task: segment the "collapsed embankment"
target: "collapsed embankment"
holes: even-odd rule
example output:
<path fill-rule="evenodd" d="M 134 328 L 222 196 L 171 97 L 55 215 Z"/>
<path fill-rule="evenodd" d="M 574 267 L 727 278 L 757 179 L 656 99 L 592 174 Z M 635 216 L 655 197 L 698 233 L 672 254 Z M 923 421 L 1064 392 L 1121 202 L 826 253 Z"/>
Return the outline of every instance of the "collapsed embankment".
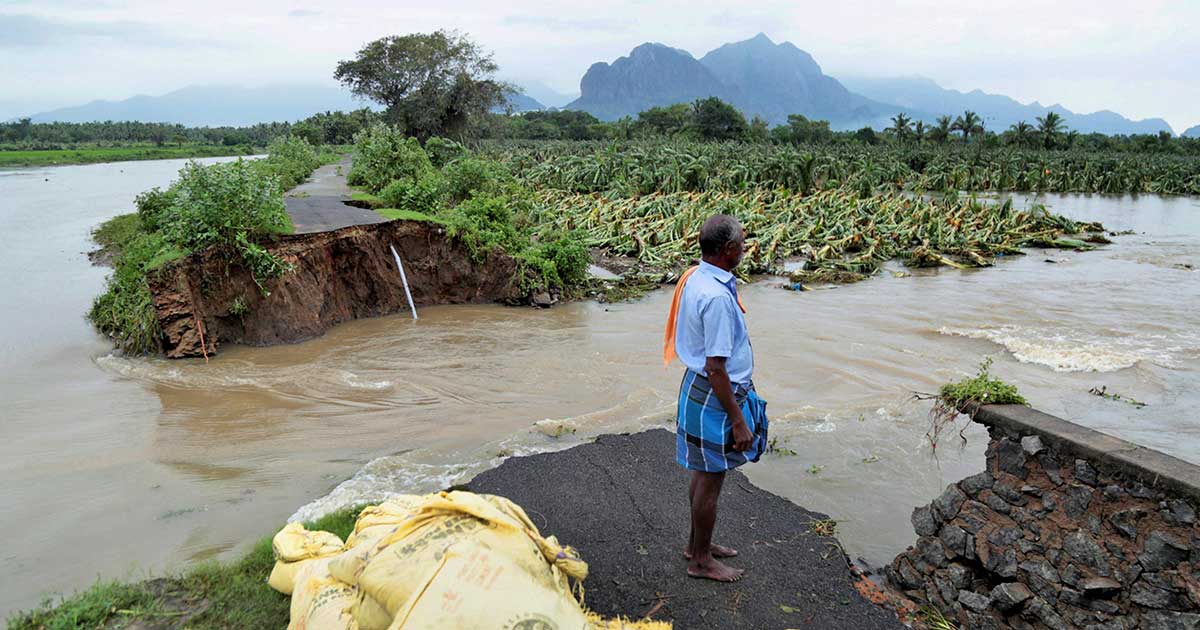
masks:
<path fill-rule="evenodd" d="M 391 247 L 399 253 L 416 306 L 511 301 L 524 297 L 517 279 L 518 263 L 511 257 L 495 251 L 475 257 L 463 243 L 434 222 L 396 221 L 378 224 L 353 226 L 332 231 L 282 237 L 268 249 L 293 268 L 288 274 L 262 282 L 262 289 L 241 261 L 213 248 L 186 257 L 151 275 L 149 283 L 162 334 L 162 349 L 169 359 L 212 355 L 221 344 L 232 343 L 259 346 L 297 342 L 318 336 L 334 325 L 354 319 L 379 316 L 408 310 L 408 303 Z"/>
<path fill-rule="evenodd" d="M 919 541 L 893 561 L 887 571 L 890 582 L 911 598 L 934 607 L 966 629 L 1171 629 L 1200 628 L 1200 525 L 1195 508 L 1200 497 L 1200 467 L 1022 406 L 983 406 L 973 418 L 990 429 L 985 471 L 951 485 L 928 506 L 916 509 L 911 517 Z"/>

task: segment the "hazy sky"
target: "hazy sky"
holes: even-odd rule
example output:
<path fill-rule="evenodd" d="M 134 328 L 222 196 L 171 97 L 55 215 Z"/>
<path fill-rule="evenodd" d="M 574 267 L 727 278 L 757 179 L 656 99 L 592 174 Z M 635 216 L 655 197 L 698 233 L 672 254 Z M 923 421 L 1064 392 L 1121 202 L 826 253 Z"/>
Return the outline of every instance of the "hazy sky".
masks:
<path fill-rule="evenodd" d="M 514 0 L 453 2 L 214 0 L 194 1 L 0 0 L 0 119 L 103 98 L 120 99 L 141 93 L 159 94 L 192 84 L 228 83 L 255 86 L 283 83 L 330 83 L 336 61 L 351 57 L 364 42 L 385 35 L 452 28 L 464 31 L 494 53 L 506 78 L 536 78 L 562 92 L 578 92 L 578 80 L 593 61 L 612 61 L 643 41 L 656 41 L 687 50 L 698 57 L 716 46 L 764 32 L 777 42 L 790 41 L 811 54 L 831 76 L 926 76 L 949 88 L 1003 93 L 1024 102 L 1060 103 L 1080 113 L 1109 108 L 1131 118 L 1164 117 L 1178 132 L 1200 122 L 1200 0 L 1059 0 L 1055 2 L 1014 0 L 918 0 L 883 2 L 860 0 L 726 2 L 626 0 L 583 3 Z"/>

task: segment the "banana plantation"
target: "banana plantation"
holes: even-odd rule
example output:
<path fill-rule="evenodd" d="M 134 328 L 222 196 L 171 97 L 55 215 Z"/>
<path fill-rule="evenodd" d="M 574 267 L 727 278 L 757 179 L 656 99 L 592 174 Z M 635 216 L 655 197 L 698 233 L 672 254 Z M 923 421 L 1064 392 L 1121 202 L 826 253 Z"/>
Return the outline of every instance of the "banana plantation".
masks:
<path fill-rule="evenodd" d="M 536 188 L 623 196 L 686 192 L 740 192 L 766 188 L 807 195 L 819 190 L 850 189 L 864 196 L 883 191 L 946 192 L 1010 191 L 1032 192 L 1200 194 L 1200 157 L 1013 149 L 887 147 L 822 145 L 800 146 L 729 143 L 691 143 L 653 142 L 620 144 L 596 142 L 537 142 L 533 143 L 488 143 L 483 151 L 506 164 L 514 174 Z"/>

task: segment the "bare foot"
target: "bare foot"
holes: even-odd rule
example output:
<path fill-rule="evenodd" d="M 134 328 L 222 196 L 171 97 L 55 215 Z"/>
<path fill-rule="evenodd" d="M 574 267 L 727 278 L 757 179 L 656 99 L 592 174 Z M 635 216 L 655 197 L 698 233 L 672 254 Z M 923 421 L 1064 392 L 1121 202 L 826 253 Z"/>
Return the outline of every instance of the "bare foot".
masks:
<path fill-rule="evenodd" d="M 738 551 L 735 549 L 721 545 L 715 544 L 711 544 L 710 546 L 711 556 L 718 558 L 725 558 L 738 556 Z M 685 549 L 683 555 L 685 559 L 691 560 L 692 557 L 691 552 Z"/>
<path fill-rule="evenodd" d="M 708 563 L 698 563 L 694 562 L 690 563 L 687 569 L 687 574 L 691 577 L 703 579 L 709 579 L 721 582 L 736 582 L 743 576 L 744 570 L 728 566 L 715 559 L 711 559 Z"/>

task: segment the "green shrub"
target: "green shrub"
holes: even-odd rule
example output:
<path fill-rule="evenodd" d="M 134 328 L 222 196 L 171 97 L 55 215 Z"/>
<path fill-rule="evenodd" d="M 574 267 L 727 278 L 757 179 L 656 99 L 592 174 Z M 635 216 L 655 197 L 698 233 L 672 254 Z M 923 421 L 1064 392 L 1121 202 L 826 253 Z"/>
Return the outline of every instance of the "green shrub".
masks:
<path fill-rule="evenodd" d="M 454 160 L 467 154 L 467 149 L 459 143 L 454 141 L 435 136 L 430 138 L 426 141 L 424 149 L 431 161 L 432 165 L 436 168 L 441 169 Z"/>
<path fill-rule="evenodd" d="M 445 191 L 451 202 L 456 203 L 463 201 L 478 193 L 496 194 L 501 192 L 507 184 L 511 184 L 513 179 L 504 166 L 497 161 L 467 156 L 455 160 L 447 165 L 444 172 L 446 182 Z"/>
<path fill-rule="evenodd" d="M 381 124 L 376 124 L 355 134 L 355 159 L 347 180 L 349 184 L 364 187 L 370 192 L 377 193 L 394 180 L 419 180 L 421 176 L 433 169 L 431 161 L 416 139 L 407 137 L 397 128 Z"/>
<path fill-rule="evenodd" d="M 323 161 L 315 148 L 304 139 L 293 135 L 276 138 L 268 147 L 268 157 L 252 163 L 266 176 L 275 178 L 280 188 L 279 192 L 290 190 L 304 181 Z"/>
<path fill-rule="evenodd" d="M 137 208 L 137 214 L 141 221 L 141 225 L 144 231 L 151 232 L 161 228 L 163 219 L 166 215 L 174 200 L 174 191 L 170 188 L 165 190 L 155 187 L 138 195 L 135 199 L 135 204 Z"/>
<path fill-rule="evenodd" d="M 382 189 L 378 195 L 386 207 L 403 210 L 433 214 L 443 205 L 445 181 L 442 175 L 437 171 L 431 170 L 415 180 L 409 179 L 399 179 L 392 182 Z"/>
<path fill-rule="evenodd" d="M 204 166 L 192 161 L 182 169 L 173 189 L 174 196 L 171 204 L 160 220 L 161 230 L 169 242 L 189 252 L 213 245 L 234 245 L 240 233 L 253 238 L 289 232 L 292 228 L 281 194 L 277 177 L 260 171 L 251 162 L 240 159 L 232 162 Z"/>
<path fill-rule="evenodd" d="M 538 243 L 520 252 L 518 256 L 528 267 L 537 272 L 534 277 L 525 278 L 527 283 L 563 288 L 579 285 L 586 281 L 590 256 L 581 239 L 576 234 L 558 233 L 540 239 Z"/>

